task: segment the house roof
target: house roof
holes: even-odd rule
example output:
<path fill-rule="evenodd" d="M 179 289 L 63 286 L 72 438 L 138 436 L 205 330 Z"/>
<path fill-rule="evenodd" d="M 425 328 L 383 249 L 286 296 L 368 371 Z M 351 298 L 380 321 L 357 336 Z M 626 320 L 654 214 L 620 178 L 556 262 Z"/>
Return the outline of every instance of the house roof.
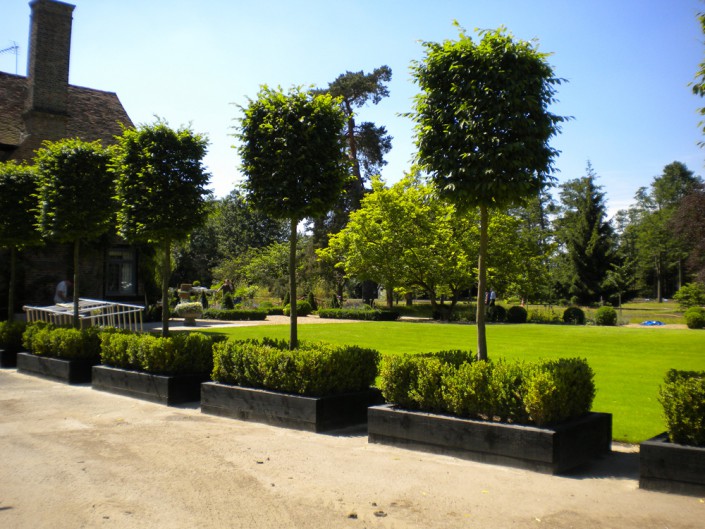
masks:
<path fill-rule="evenodd" d="M 134 126 L 116 93 L 69 85 L 66 127 L 66 137 L 92 141 L 100 139 L 105 144 L 115 143 L 114 137 L 122 133 L 121 124 L 128 127 Z M 45 138 L 35 136 L 27 137 L 23 115 L 27 107 L 28 87 L 27 77 L 0 72 L 0 137 L 0 159 L 23 160 L 32 160 L 36 149 L 40 148 Z"/>

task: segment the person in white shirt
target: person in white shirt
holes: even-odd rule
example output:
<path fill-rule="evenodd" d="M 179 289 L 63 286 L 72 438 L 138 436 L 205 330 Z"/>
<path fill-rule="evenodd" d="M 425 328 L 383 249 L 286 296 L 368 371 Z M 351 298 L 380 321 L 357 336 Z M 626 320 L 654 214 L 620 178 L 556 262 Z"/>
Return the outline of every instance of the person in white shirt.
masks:
<path fill-rule="evenodd" d="M 65 279 L 58 284 L 55 291 L 54 300 L 54 304 L 66 303 L 71 301 L 71 296 L 69 295 L 72 288 L 72 281 L 68 279 Z"/>

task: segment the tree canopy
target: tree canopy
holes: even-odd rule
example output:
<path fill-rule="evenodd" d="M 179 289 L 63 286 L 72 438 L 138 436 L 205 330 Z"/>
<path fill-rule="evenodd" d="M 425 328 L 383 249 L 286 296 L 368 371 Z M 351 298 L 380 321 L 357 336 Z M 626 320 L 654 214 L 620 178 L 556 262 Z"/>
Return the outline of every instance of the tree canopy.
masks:
<path fill-rule="evenodd" d="M 8 285 L 8 320 L 12 321 L 14 316 L 17 251 L 25 247 L 41 243 L 41 235 L 36 228 L 36 219 L 38 180 L 34 168 L 26 165 L 19 165 L 12 162 L 0 163 L 0 212 L 0 247 L 9 248 L 10 252 L 10 271 Z"/>
<path fill-rule="evenodd" d="M 547 55 L 538 51 L 532 43 L 516 40 L 503 29 L 493 31 L 480 31 L 480 42 L 475 42 L 461 30 L 457 41 L 447 40 L 441 43 L 424 42 L 425 59 L 412 65 L 412 73 L 421 90 L 415 99 L 415 111 L 409 115 L 416 123 L 416 139 L 418 162 L 429 174 L 441 194 L 463 212 L 475 207 L 480 207 L 479 293 L 486 289 L 486 276 L 488 208 L 509 208 L 535 196 L 554 181 L 551 174 L 557 151 L 549 145 L 549 140 L 560 131 L 559 124 L 566 119 L 552 114 L 548 109 L 555 100 L 555 86 L 561 83 L 547 62 Z M 478 303 L 478 359 L 487 358 L 484 309 Z"/>

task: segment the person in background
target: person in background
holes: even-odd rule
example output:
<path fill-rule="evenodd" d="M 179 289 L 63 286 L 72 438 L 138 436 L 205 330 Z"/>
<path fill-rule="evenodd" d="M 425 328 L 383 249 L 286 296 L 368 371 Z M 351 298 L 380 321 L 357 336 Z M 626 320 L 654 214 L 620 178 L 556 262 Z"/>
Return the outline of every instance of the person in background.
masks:
<path fill-rule="evenodd" d="M 54 303 L 57 304 L 70 302 L 72 300 L 71 291 L 73 284 L 70 279 L 65 279 L 58 283 L 55 292 L 54 299 Z"/>

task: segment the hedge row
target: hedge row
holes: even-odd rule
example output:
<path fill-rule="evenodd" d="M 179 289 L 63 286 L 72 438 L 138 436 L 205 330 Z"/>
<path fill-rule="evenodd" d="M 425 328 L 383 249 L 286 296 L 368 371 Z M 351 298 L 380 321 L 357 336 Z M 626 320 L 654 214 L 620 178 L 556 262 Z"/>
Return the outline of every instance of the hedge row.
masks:
<path fill-rule="evenodd" d="M 202 318 L 207 319 L 226 321 L 259 320 L 265 320 L 268 313 L 266 310 L 246 309 L 216 309 L 210 308 L 203 311 Z"/>
<path fill-rule="evenodd" d="M 667 372 L 664 383 L 659 389 L 659 400 L 663 407 L 670 441 L 675 443 L 705 447 L 705 372 L 683 371 L 673 369 Z"/>
<path fill-rule="evenodd" d="M 0 350 L 19 352 L 22 348 L 22 337 L 27 325 L 22 321 L 2 321 L 0 324 Z"/>
<path fill-rule="evenodd" d="M 399 311 L 390 310 L 368 309 L 354 309 L 334 308 L 318 309 L 318 315 L 320 318 L 333 319 L 350 319 L 357 320 L 380 321 L 394 321 L 399 319 L 400 315 Z"/>
<path fill-rule="evenodd" d="M 594 373 L 585 360 L 576 358 L 530 363 L 504 362 L 475 362 L 470 352 L 447 351 L 420 355 L 390 355 L 383 357 L 380 368 L 380 388 L 386 400 L 408 409 L 451 414 L 461 417 L 526 424 L 546 425 L 581 415 L 590 411 L 595 394 Z"/>
<path fill-rule="evenodd" d="M 376 350 L 352 346 L 341 346 L 319 342 L 315 343 L 300 342 L 297 349 L 289 351 L 287 341 L 263 340 L 228 341 L 215 344 L 213 348 L 214 366 L 211 378 L 216 382 L 314 396 L 321 396 L 367 389 L 375 382 L 379 354 Z"/>
<path fill-rule="evenodd" d="M 73 328 L 57 327 L 53 325 L 39 322 L 28 325 L 23 335 L 22 342 L 24 347 L 35 355 L 53 357 L 69 360 L 86 360 L 98 363 L 100 356 L 100 338 L 101 328 L 95 327 L 79 330 Z"/>
<path fill-rule="evenodd" d="M 169 337 L 159 337 L 147 334 L 137 334 L 121 332 L 103 332 L 101 336 L 101 349 L 100 358 L 102 364 L 124 369 L 144 371 L 149 373 L 161 375 L 194 374 L 207 374 L 211 372 L 213 367 L 213 360 L 212 349 L 215 338 L 198 333 L 175 334 Z"/>

